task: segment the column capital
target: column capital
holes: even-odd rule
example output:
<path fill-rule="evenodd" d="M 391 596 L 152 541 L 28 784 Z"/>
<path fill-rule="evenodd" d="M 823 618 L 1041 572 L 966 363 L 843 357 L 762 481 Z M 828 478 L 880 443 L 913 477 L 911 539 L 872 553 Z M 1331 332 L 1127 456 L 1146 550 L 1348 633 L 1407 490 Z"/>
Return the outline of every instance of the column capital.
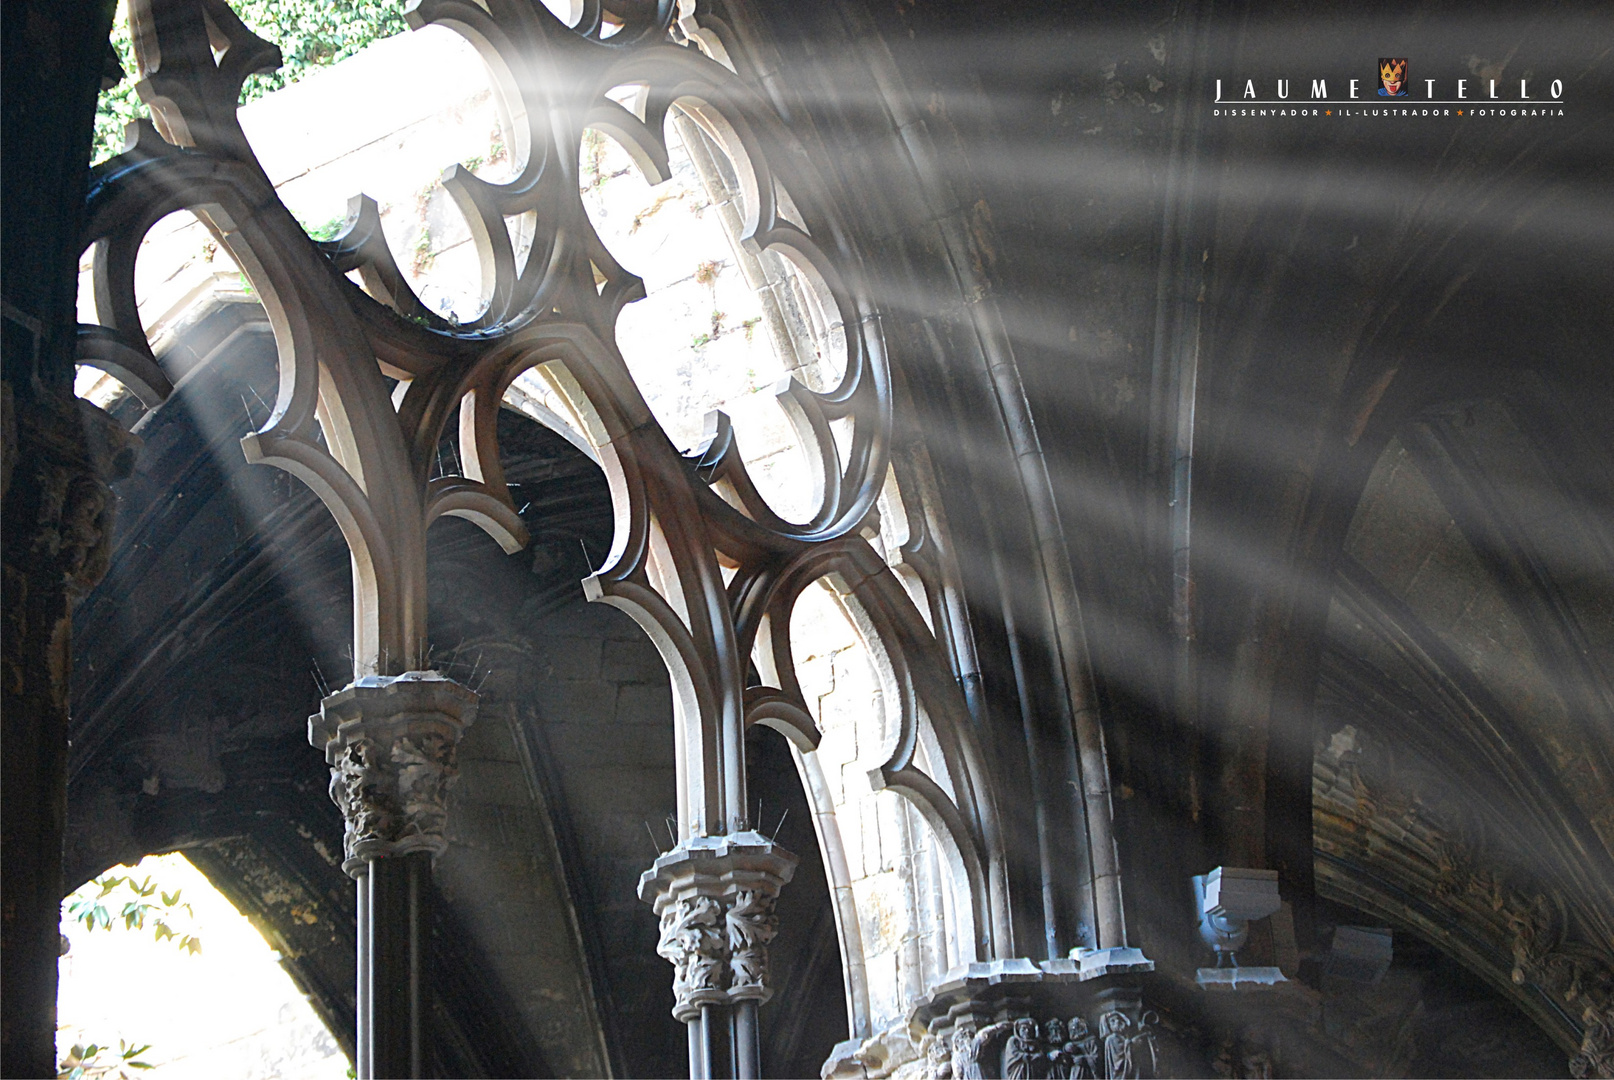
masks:
<path fill-rule="evenodd" d="M 320 713 L 309 717 L 309 743 L 323 750 L 331 770 L 330 796 L 342 811 L 346 824 L 344 870 L 356 877 L 371 860 L 429 850 L 435 856 L 446 850 L 447 793 L 457 774 L 457 745 L 466 727 L 474 720 L 479 700 L 474 692 L 435 671 L 414 671 L 395 676 L 366 676 L 322 700 Z"/>
<path fill-rule="evenodd" d="M 660 921 L 661 935 L 656 951 L 674 965 L 674 1016 L 685 1022 L 697 1016 L 702 1005 L 727 1005 L 748 1000 L 761 1004 L 769 999 L 767 946 L 778 932 L 775 905 L 780 890 L 793 876 L 798 858 L 755 831 L 709 837 L 692 837 L 660 856 L 640 878 L 639 897 L 652 905 Z"/>

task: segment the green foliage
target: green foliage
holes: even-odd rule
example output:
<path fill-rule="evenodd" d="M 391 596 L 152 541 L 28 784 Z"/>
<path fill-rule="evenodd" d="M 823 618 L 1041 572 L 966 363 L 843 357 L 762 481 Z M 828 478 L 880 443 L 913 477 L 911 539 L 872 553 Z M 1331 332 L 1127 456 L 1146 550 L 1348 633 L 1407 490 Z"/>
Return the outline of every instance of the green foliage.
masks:
<path fill-rule="evenodd" d="M 582 171 L 584 183 L 580 186 L 584 192 L 600 187 L 608 178 L 603 173 L 606 144 L 604 134 L 595 128 L 586 128 L 582 134 L 583 166 Z"/>
<path fill-rule="evenodd" d="M 119 84 L 111 89 L 101 91 L 98 100 L 91 160 L 96 165 L 122 151 L 126 124 L 147 114 L 134 88 L 136 80 L 133 76 L 136 68 L 125 6 L 120 3 L 111 34 L 111 42 L 125 76 Z"/>
<path fill-rule="evenodd" d="M 103 875 L 77 890 L 67 901 L 67 918 L 83 923 L 91 933 L 98 928 L 109 930 L 120 920 L 126 930 L 145 929 L 149 921 L 156 941 L 171 940 L 182 950 L 194 955 L 201 952 L 201 942 L 196 935 L 177 931 L 172 925 L 181 913 L 188 919 L 194 916 L 190 904 L 181 902 L 181 891 L 161 892 L 149 876 L 138 883 L 133 876 Z"/>
<path fill-rule="evenodd" d="M 280 46 L 284 63 L 277 72 L 250 76 L 243 85 L 241 100 L 244 104 L 299 80 L 309 72 L 347 58 L 377 40 L 398 34 L 406 29 L 402 3 L 397 0 L 234 0 L 232 6 L 245 24 L 258 35 Z M 121 151 L 124 125 L 147 112 L 134 90 L 136 69 L 125 7 L 121 4 L 111 38 L 126 76 L 118 86 L 101 93 L 98 103 L 92 163 L 103 161 Z"/>
<path fill-rule="evenodd" d="M 342 230 L 346 223 L 346 216 L 334 216 L 321 224 L 312 224 L 299 218 L 299 222 L 312 240 L 319 241 L 327 241 L 335 238 Z"/>
<path fill-rule="evenodd" d="M 150 1049 L 150 1044 L 140 1045 L 129 1044 L 120 1039 L 117 1057 L 110 1060 L 102 1060 L 102 1054 L 110 1052 L 110 1046 L 75 1044 L 59 1065 L 58 1080 L 110 1080 L 114 1077 L 124 1078 L 130 1076 L 129 1069 L 148 1070 L 154 1068 L 152 1064 L 139 1060 L 139 1055 Z"/>

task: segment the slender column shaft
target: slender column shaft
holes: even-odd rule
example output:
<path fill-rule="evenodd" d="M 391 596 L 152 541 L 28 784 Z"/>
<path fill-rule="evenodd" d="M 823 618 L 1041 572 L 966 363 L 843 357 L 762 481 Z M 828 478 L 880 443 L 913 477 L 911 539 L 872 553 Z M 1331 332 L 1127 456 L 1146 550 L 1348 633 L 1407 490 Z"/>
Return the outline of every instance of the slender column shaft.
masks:
<path fill-rule="evenodd" d="M 690 1080 L 709 1080 L 709 1058 L 702 1020 L 697 1017 L 687 1021 L 689 1065 Z"/>
<path fill-rule="evenodd" d="M 701 1020 L 705 1074 L 708 1080 L 732 1080 L 732 1072 L 728 1067 L 730 1037 L 728 1010 L 723 1006 L 703 1005 L 701 1009 Z"/>
<path fill-rule="evenodd" d="M 759 1080 L 761 1073 L 757 1004 L 756 1000 L 742 1000 L 733 1007 L 733 1049 L 734 1077 L 738 1080 Z"/>
<path fill-rule="evenodd" d="M 369 1078 L 375 1075 L 371 1048 L 373 1041 L 373 1024 L 371 1018 L 371 906 L 368 870 L 365 866 L 356 876 L 357 916 L 357 961 L 355 1057 L 355 1072 L 357 1077 Z"/>
<path fill-rule="evenodd" d="M 361 967 L 369 968 L 368 1017 L 361 1017 L 359 1029 L 367 1046 L 370 1073 L 358 1073 L 363 1080 L 424 1076 L 423 1008 L 427 942 L 425 918 L 429 894 L 430 853 L 416 853 L 373 860 L 359 883 L 360 892 L 368 892 L 368 957 L 361 957 Z"/>

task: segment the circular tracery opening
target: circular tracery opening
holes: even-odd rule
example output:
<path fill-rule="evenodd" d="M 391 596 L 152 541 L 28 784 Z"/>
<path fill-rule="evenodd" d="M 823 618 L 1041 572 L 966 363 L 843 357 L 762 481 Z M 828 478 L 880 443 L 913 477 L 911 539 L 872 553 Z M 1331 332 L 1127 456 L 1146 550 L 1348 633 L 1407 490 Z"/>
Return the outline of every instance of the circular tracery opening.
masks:
<path fill-rule="evenodd" d="M 387 245 L 406 282 L 428 309 L 455 323 L 472 323 L 486 311 L 493 291 L 469 222 L 441 180 L 444 169 L 458 164 L 488 183 L 506 182 L 516 174 L 521 150 L 511 129 L 521 118 L 509 115 L 495 76 L 476 47 L 451 29 L 429 26 L 376 43 L 347 60 L 240 108 L 238 115 L 244 133 L 282 201 L 315 239 L 330 239 L 346 221 L 350 196 L 363 191 L 376 201 Z M 520 266 L 530 248 L 536 226 L 523 215 L 506 220 Z"/>

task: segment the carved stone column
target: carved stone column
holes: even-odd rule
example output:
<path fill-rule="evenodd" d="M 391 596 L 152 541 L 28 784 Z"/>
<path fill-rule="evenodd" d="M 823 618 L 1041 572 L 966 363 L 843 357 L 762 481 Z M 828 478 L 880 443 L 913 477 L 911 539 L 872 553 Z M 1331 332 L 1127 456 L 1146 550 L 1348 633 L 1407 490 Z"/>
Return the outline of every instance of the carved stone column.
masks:
<path fill-rule="evenodd" d="M 357 1075 L 362 1078 L 424 1076 L 424 1030 L 431 860 L 446 849 L 447 795 L 457 773 L 456 748 L 465 728 L 474 720 L 478 699 L 472 691 L 434 671 L 414 671 L 395 676 L 367 676 L 321 701 L 321 712 L 309 718 L 309 742 L 323 749 L 331 769 L 330 794 L 345 816 L 344 867 L 358 884 Z"/>
<path fill-rule="evenodd" d="M 639 896 L 654 907 L 661 929 L 657 952 L 673 964 L 674 1016 L 689 1025 L 691 1078 L 698 1080 L 729 1076 L 741 1080 L 759 1076 L 756 1008 L 769 999 L 767 947 L 778 931 L 775 904 L 781 888 L 791 880 L 798 858 L 754 831 L 723 836 L 690 838 L 662 856 L 640 877 Z"/>

